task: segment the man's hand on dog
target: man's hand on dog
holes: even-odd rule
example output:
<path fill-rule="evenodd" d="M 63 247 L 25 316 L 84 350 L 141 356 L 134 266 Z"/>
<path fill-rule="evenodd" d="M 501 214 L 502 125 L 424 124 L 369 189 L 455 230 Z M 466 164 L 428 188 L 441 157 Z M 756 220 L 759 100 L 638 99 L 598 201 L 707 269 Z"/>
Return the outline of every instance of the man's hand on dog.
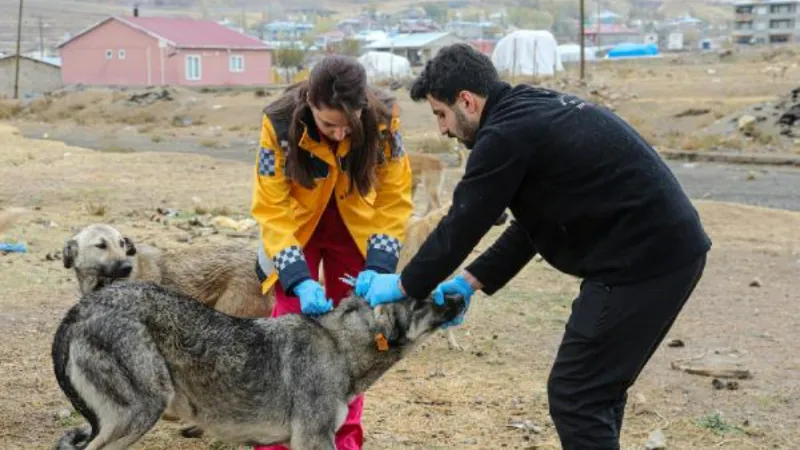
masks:
<path fill-rule="evenodd" d="M 323 287 L 316 281 L 311 279 L 307 279 L 299 284 L 294 288 L 294 292 L 299 298 L 302 313 L 306 315 L 318 315 L 326 313 L 333 309 L 333 301 L 330 299 L 326 299 Z"/>
<path fill-rule="evenodd" d="M 441 283 L 435 289 L 432 294 L 434 300 L 437 305 L 444 305 L 446 295 L 456 294 L 463 297 L 466 305 L 463 311 L 453 320 L 442 325 L 442 329 L 460 325 L 463 321 L 464 316 L 470 304 L 471 297 L 474 293 L 474 288 L 466 278 L 461 274 L 452 279 Z"/>

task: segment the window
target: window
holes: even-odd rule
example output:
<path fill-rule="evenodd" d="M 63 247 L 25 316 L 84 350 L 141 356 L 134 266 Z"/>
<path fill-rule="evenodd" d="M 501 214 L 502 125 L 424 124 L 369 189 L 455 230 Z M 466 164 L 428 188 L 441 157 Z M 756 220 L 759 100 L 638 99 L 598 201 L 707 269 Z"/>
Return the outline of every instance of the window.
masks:
<path fill-rule="evenodd" d="M 795 5 L 791 4 L 782 4 L 778 5 L 770 5 L 770 14 L 790 14 L 795 12 Z"/>
<path fill-rule="evenodd" d="M 198 55 L 186 55 L 186 67 L 185 76 L 186 80 L 192 81 L 196 81 L 201 79 L 201 57 Z"/>
<path fill-rule="evenodd" d="M 783 19 L 779 20 L 771 20 L 769 25 L 770 29 L 789 29 L 793 27 L 793 24 L 791 19 Z"/>
<path fill-rule="evenodd" d="M 108 60 L 112 59 L 113 55 L 113 51 L 111 49 L 107 49 L 105 55 L 106 59 Z"/>
<path fill-rule="evenodd" d="M 229 68 L 230 72 L 244 72 L 244 57 L 241 55 L 230 55 L 229 60 Z"/>
<path fill-rule="evenodd" d="M 126 51 L 124 49 L 120 49 L 119 51 L 118 49 L 118 59 L 125 59 L 126 55 Z"/>

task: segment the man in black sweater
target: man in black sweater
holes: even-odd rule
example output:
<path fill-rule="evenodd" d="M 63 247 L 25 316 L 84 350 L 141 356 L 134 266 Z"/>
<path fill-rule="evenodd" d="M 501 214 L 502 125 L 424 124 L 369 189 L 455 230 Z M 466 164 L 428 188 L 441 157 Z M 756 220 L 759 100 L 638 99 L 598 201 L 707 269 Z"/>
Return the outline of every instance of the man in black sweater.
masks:
<path fill-rule="evenodd" d="M 547 384 L 550 412 L 564 449 L 618 449 L 627 391 L 656 349 L 701 278 L 711 243 L 693 206 L 666 164 L 636 131 L 612 112 L 572 95 L 530 86 L 514 86 L 501 82 L 491 61 L 468 45 L 458 44 L 440 50 L 410 88 L 413 101 L 428 100 L 442 133 L 458 139 L 471 151 L 463 177 L 454 190 L 452 208 L 401 273 L 361 276 L 355 290 L 373 305 L 397 300 L 406 295 L 416 298 L 456 293 L 469 299 L 477 289 L 490 296 L 509 282 L 537 253 L 556 269 L 583 279 Z M 500 238 L 460 274 L 447 281 L 507 207 L 515 217 Z"/>

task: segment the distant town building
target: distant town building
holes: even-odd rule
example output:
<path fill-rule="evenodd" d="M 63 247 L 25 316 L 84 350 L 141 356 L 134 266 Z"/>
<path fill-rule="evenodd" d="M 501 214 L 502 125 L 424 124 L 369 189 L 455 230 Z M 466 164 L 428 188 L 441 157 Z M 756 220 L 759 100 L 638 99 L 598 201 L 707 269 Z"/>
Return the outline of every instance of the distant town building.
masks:
<path fill-rule="evenodd" d="M 214 21 L 185 18 L 155 17 L 139 17 L 136 12 L 130 17 L 110 17 L 80 32 L 58 46 L 62 60 L 62 80 L 66 84 L 109 85 L 178 85 L 201 86 L 245 85 L 266 85 L 272 83 L 272 56 L 270 48 L 259 39 L 237 32 Z"/>
<path fill-rule="evenodd" d="M 734 3 L 734 24 L 732 33 L 734 42 L 741 44 L 756 44 L 779 43 L 800 42 L 800 1 L 794 0 L 767 0 L 759 2 L 746 1 Z"/>
<path fill-rule="evenodd" d="M 453 34 L 448 32 L 432 32 L 426 33 L 398 34 L 387 39 L 376 41 L 364 46 L 364 50 L 369 51 L 387 51 L 407 58 L 412 66 L 419 65 L 423 65 L 435 56 L 441 48 L 456 43 L 465 42 Z"/>
<path fill-rule="evenodd" d="M 19 97 L 24 98 L 62 88 L 61 69 L 56 58 L 49 58 L 45 59 L 22 55 L 20 59 L 19 80 Z M 13 97 L 16 71 L 16 54 L 0 56 L 0 97 Z"/>

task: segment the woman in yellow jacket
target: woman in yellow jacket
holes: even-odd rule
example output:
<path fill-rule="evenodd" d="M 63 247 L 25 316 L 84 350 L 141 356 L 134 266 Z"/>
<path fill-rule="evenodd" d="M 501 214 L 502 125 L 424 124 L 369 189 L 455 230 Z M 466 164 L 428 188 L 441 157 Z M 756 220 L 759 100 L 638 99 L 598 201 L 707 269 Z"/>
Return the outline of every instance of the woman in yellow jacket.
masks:
<path fill-rule="evenodd" d="M 391 99 L 367 85 L 365 69 L 355 58 L 330 54 L 313 68 L 307 81 L 292 86 L 278 99 L 264 109 L 260 143 L 254 175 L 252 214 L 260 226 L 261 240 L 257 269 L 264 294 L 274 286 L 276 297 L 272 317 L 290 313 L 321 314 L 335 306 L 352 288 L 341 282 L 340 277 L 359 274 L 359 285 L 376 273 L 395 273 L 407 222 L 412 212 L 410 164 L 404 150 L 399 127 L 398 109 Z M 348 417 L 336 435 L 337 450 L 356 450 L 362 448 L 363 434 L 360 422 L 363 400 L 360 395 L 350 404 Z M 323 266 L 325 289 L 318 283 L 320 262 Z M 280 445 L 255 449 L 284 449 Z"/>

